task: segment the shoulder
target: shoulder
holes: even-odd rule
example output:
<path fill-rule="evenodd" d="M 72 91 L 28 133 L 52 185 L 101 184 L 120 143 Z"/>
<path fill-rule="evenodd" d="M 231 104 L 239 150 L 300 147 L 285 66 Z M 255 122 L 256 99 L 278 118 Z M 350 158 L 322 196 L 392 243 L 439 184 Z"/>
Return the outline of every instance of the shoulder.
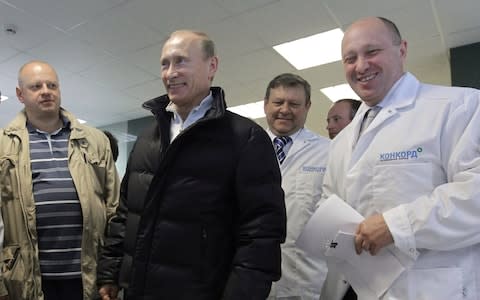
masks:
<path fill-rule="evenodd" d="M 306 139 L 304 140 L 309 140 L 320 145 L 328 145 L 330 144 L 330 140 L 306 128 L 304 128 L 299 134 L 299 138 Z"/>
<path fill-rule="evenodd" d="M 418 96 L 425 100 L 443 99 L 451 101 L 456 101 L 471 98 L 476 98 L 478 99 L 480 95 L 480 91 L 477 89 L 465 87 L 445 86 L 428 84 L 424 83 L 421 86 Z"/>
<path fill-rule="evenodd" d="M 227 110 L 225 113 L 225 117 L 232 126 L 232 128 L 235 132 L 242 133 L 259 133 L 267 135 L 266 131 L 258 124 L 252 120 L 250 119 L 229 111 Z"/>

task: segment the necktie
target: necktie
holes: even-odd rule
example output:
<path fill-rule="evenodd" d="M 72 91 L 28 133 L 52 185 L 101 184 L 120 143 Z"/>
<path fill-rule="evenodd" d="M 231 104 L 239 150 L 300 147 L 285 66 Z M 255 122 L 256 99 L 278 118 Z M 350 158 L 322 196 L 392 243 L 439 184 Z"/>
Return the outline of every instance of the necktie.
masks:
<path fill-rule="evenodd" d="M 381 107 L 377 106 L 373 106 L 375 107 L 372 107 L 365 113 L 362 124 L 360 130 L 359 136 L 363 135 L 362 134 L 368 127 L 373 121 L 376 116 L 381 109 Z"/>
<path fill-rule="evenodd" d="M 291 140 L 292 139 L 288 136 L 282 136 L 278 137 L 275 137 L 274 139 L 275 151 L 280 164 L 282 164 L 285 159 L 286 155 L 283 149 Z"/>

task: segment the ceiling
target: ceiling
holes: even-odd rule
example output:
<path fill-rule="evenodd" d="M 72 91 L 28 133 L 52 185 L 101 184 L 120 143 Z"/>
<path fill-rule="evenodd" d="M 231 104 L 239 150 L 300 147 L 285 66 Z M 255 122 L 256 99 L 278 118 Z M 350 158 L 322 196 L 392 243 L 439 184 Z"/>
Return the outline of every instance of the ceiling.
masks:
<path fill-rule="evenodd" d="M 51 63 L 59 74 L 62 91 L 62 105 L 93 126 L 101 126 L 150 115 L 140 107 L 144 101 L 165 93 L 159 75 L 160 71 L 159 59 L 162 42 L 171 31 L 184 28 L 200 30 L 208 33 L 216 43 L 220 64 L 214 83 L 223 87 L 226 91 L 228 105 L 233 106 L 263 99 L 267 83 L 275 76 L 284 72 L 294 72 L 308 80 L 312 86 L 312 105 L 306 126 L 325 136 L 326 114 L 331 103 L 319 90 L 324 87 L 345 82 L 342 66 L 339 62 L 297 71 L 271 48 L 274 45 L 338 27 L 344 29 L 353 21 L 361 17 L 373 15 L 384 16 L 396 22 L 408 44 L 407 69 L 425 82 L 450 85 L 449 48 L 480 41 L 480 1 L 476 0 L 276 0 L 71 0 L 0 0 L 0 91 L 11 98 L 0 105 L 0 126 L 5 126 L 22 107 L 15 97 L 16 78 L 19 66 L 32 59 L 40 59 Z M 15 24 L 16 35 L 7 34 L 4 29 L 5 24 Z M 262 119 L 258 123 L 265 124 Z"/>

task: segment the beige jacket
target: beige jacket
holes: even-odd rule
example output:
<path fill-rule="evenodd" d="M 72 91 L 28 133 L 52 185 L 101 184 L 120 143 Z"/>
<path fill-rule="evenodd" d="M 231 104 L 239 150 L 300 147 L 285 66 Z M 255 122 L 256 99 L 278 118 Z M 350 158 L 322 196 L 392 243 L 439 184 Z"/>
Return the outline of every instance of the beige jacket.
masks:
<path fill-rule="evenodd" d="M 32 190 L 32 182 L 28 136 L 25 114 L 23 110 L 4 130 L 0 131 L 0 169 L 1 211 L 4 223 L 4 239 L 3 258 L 0 262 L 2 273 L 0 280 L 0 295 L 8 294 L 10 299 L 21 300 L 44 300 L 41 288 L 41 276 L 38 257 L 38 248 L 35 215 L 35 206 Z M 100 130 L 80 124 L 72 114 L 62 109 L 62 113 L 71 123 L 71 131 L 68 149 L 69 167 L 81 204 L 83 217 L 83 229 L 81 263 L 84 293 L 83 300 L 92 299 L 96 289 L 96 266 L 98 250 L 102 243 L 107 222 L 114 213 L 118 203 L 119 191 L 119 179 L 111 153 L 108 139 Z"/>

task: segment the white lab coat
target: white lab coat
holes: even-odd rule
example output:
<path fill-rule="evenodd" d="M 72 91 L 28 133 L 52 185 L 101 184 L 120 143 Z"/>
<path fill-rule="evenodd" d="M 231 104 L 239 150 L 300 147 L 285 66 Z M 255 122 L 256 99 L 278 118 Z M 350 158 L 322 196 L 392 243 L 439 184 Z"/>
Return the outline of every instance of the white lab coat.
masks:
<path fill-rule="evenodd" d="M 288 297 L 297 297 L 293 299 L 312 300 L 318 300 L 327 271 L 325 262 L 313 260 L 307 257 L 304 252 L 295 246 L 296 239 L 315 210 L 316 205 L 322 194 L 322 182 L 328 157 L 327 157 L 330 140 L 319 136 L 304 127 L 293 139 L 293 143 L 288 152 L 284 161 L 280 166 L 282 177 L 282 187 L 285 193 L 285 199 L 287 218 L 287 233 L 286 240 L 282 247 L 282 278 L 273 284 L 269 299 Z M 269 135 L 273 138 L 273 134 L 269 131 Z"/>
<path fill-rule="evenodd" d="M 363 116 L 368 108 L 363 103 L 351 124 L 341 132 L 331 144 L 329 161 L 324 181 L 324 197 L 335 194 L 346 201 L 365 217 L 378 213 L 382 213 L 393 236 L 395 243 L 390 246 L 394 253 L 407 268 L 381 299 L 443 300 L 469 300 L 480 299 L 480 92 L 473 89 L 445 87 L 422 84 L 411 74 L 406 73 L 393 88 L 381 104 L 382 109 L 355 145 Z M 359 299 L 376 299 L 365 291 L 359 290 Z"/>

